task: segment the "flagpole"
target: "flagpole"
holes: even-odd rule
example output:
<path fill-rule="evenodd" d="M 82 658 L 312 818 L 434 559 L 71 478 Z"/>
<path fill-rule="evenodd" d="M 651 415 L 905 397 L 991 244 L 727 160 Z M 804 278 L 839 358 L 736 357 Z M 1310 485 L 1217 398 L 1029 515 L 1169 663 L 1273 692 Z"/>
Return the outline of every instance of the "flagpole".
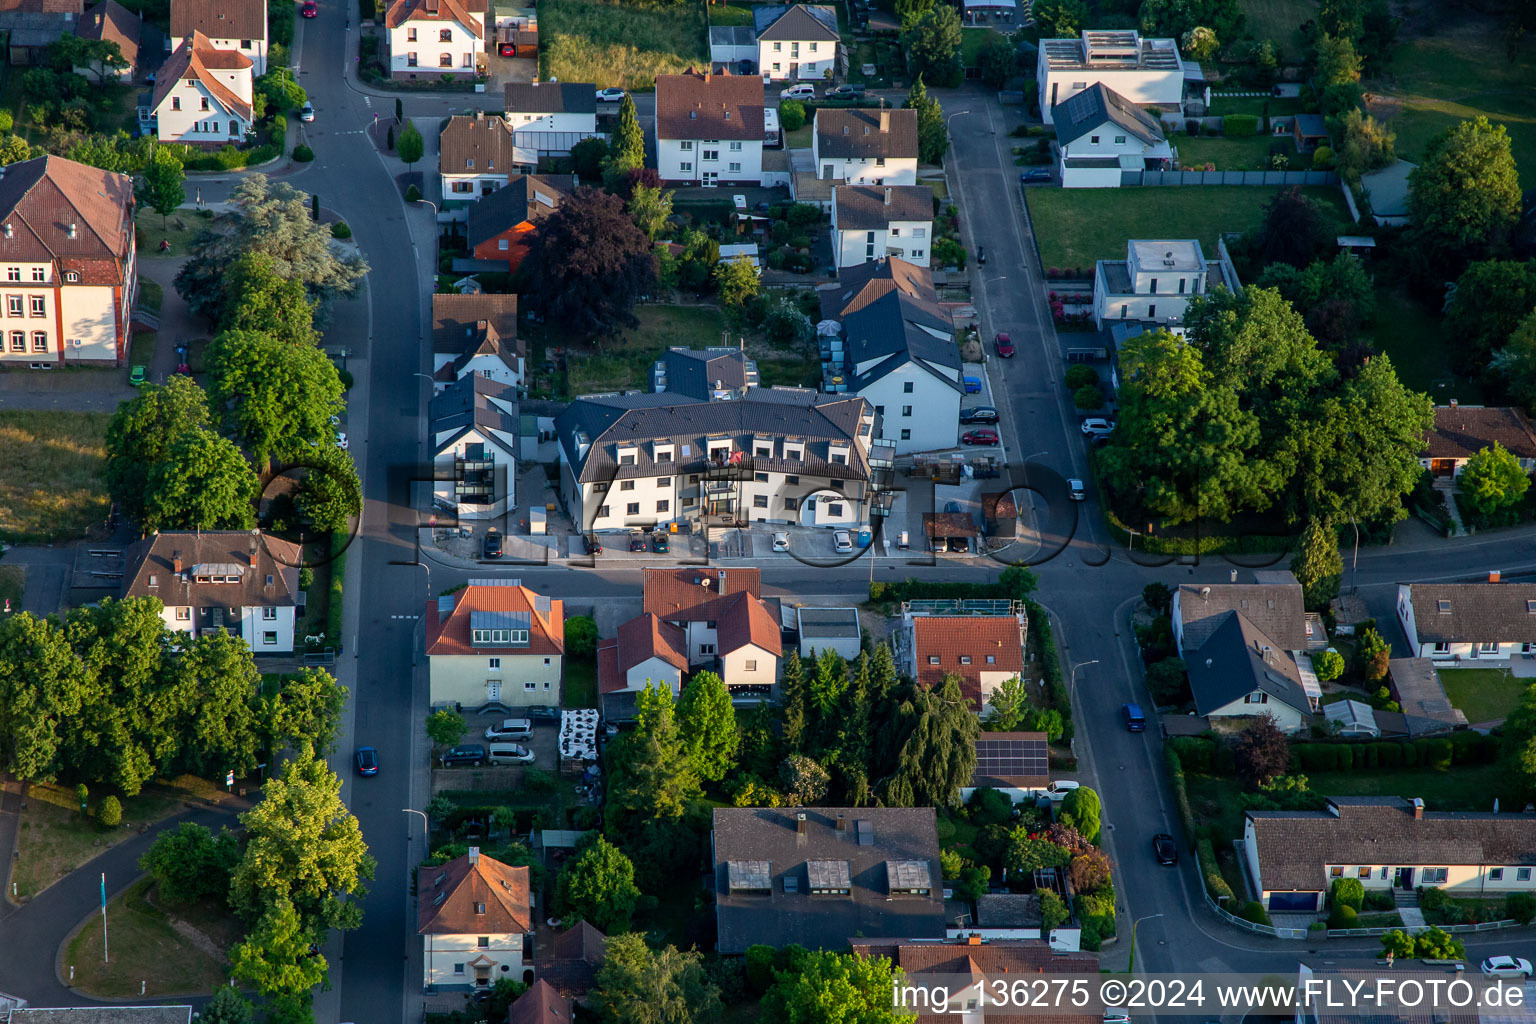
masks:
<path fill-rule="evenodd" d="M 103 925 L 103 959 L 104 963 L 109 963 L 108 949 L 107 926 L 107 912 L 105 881 L 105 873 L 101 873 L 101 898 Z"/>

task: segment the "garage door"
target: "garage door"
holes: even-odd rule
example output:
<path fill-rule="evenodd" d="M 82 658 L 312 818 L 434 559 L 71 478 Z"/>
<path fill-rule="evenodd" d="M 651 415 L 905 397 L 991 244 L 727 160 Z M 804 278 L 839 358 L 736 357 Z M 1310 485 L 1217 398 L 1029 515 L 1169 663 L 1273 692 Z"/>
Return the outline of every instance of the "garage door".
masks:
<path fill-rule="evenodd" d="M 1318 902 L 1318 893 L 1296 892 L 1294 893 L 1272 893 L 1269 898 L 1269 908 L 1270 913 L 1281 912 L 1315 912 Z"/>

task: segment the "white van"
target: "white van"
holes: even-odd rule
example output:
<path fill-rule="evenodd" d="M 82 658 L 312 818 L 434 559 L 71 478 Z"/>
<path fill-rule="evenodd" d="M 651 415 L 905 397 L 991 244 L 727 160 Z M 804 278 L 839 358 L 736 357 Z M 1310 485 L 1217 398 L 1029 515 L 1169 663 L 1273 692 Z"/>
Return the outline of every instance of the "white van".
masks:
<path fill-rule="evenodd" d="M 781 90 L 780 96 L 782 100 L 788 99 L 799 100 L 815 99 L 816 95 L 815 88 L 811 83 L 800 83 Z"/>
<path fill-rule="evenodd" d="M 535 755 L 526 747 L 520 744 L 503 742 L 495 742 L 488 745 L 487 763 L 491 765 L 530 764 L 535 760 Z"/>

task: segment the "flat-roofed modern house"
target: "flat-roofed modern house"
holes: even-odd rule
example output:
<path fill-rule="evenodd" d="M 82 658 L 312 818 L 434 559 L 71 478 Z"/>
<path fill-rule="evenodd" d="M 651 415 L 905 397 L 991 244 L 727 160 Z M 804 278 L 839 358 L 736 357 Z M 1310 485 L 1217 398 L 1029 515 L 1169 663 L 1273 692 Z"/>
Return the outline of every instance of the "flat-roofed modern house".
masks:
<path fill-rule="evenodd" d="M 862 632 L 856 608 L 850 607 L 803 607 L 796 608 L 796 620 L 799 638 L 799 653 L 802 658 L 810 658 L 821 652 L 832 651 L 849 661 L 855 660 L 862 651 Z"/>
<path fill-rule="evenodd" d="M 1516 656 L 1536 653 L 1536 584 L 1502 582 L 1500 573 L 1493 572 L 1488 582 L 1465 584 L 1437 583 L 1399 584 L 1397 602 L 1398 615 L 1413 656 L 1454 663 L 1491 661 L 1503 663 Z"/>
<path fill-rule="evenodd" d="M 1053 125 L 1057 106 L 1098 84 L 1110 88 L 1137 106 L 1154 109 L 1154 119 L 1162 114 L 1182 115 L 1187 87 L 1203 91 L 1204 82 L 1190 76 L 1191 67 L 1197 75 L 1199 67 L 1188 63 L 1181 57 L 1175 40 L 1168 38 L 1144 38 L 1134 30 L 1083 30 L 1078 39 L 1060 38 L 1039 41 L 1036 80 L 1039 84 L 1040 105 L 1044 124 Z"/>
<path fill-rule="evenodd" d="M 1094 284 L 1094 321 L 1102 330 L 1106 320 L 1136 321 L 1152 326 L 1162 326 L 1181 331 L 1186 309 L 1191 299 L 1206 295 L 1219 286 L 1235 292 L 1240 288 L 1235 270 L 1225 258 L 1207 259 L 1198 240 L 1131 240 L 1127 242 L 1127 255 L 1124 261 L 1099 260 L 1096 264 Z"/>

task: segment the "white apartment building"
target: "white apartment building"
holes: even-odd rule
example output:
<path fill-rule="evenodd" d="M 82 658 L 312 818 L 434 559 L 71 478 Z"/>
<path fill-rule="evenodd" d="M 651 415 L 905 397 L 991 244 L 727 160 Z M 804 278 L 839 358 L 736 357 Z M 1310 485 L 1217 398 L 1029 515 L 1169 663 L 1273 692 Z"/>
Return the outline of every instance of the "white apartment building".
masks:
<path fill-rule="evenodd" d="M 766 4 L 753 7 L 756 37 L 758 67 L 765 83 L 792 80 L 825 81 L 837 73 L 840 36 L 837 30 L 836 11 L 830 6 L 797 4 L 787 7 Z"/>
<path fill-rule="evenodd" d="M 516 389 L 481 374 L 466 374 L 433 397 L 428 411 L 434 464 L 434 505 L 464 521 L 500 518 L 517 505 L 515 489 L 519 435 L 519 419 Z"/>
<path fill-rule="evenodd" d="M 203 33 L 212 49 L 238 51 L 251 61 L 254 76 L 259 77 L 267 72 L 268 38 L 268 12 L 265 0 L 172 0 L 170 7 L 170 27 L 168 45 L 172 53 L 195 33 Z"/>
<path fill-rule="evenodd" d="M 393 0 L 387 7 L 384 20 L 389 40 L 390 74 L 396 81 L 443 76 L 462 78 L 475 76 L 484 65 L 487 0 Z"/>
<path fill-rule="evenodd" d="M 194 31 L 160 68 L 151 102 L 151 110 L 159 141 L 185 143 L 213 148 L 242 143 L 254 126 L 253 101 L 253 63 L 247 55 L 232 49 L 216 49 L 205 35 Z"/>
<path fill-rule="evenodd" d="M 849 186 L 834 187 L 831 220 L 835 266 L 840 269 L 884 257 L 897 257 L 921 267 L 929 267 L 933 212 L 933 190 L 927 186 Z"/>
<path fill-rule="evenodd" d="M 821 108 L 816 111 L 813 136 L 813 158 L 818 179 L 857 185 L 917 185 L 918 146 L 916 110 L 877 108 Z"/>
<path fill-rule="evenodd" d="M 522 587 L 520 580 L 502 577 L 491 579 L 470 579 L 462 590 L 427 601 L 425 618 L 426 648 L 429 664 L 429 701 L 433 704 L 457 704 L 467 708 L 481 708 L 493 705 L 508 708 L 538 704 L 558 706 L 561 702 L 564 646 L 564 602 Z"/>
<path fill-rule="evenodd" d="M 1039 101 L 1044 124 L 1054 124 L 1054 109 L 1073 96 L 1101 83 L 1140 107 L 1155 107 L 1157 111 L 1182 115 L 1188 70 L 1199 66 L 1184 62 L 1173 39 L 1146 39 L 1133 30 L 1084 30 L 1079 39 L 1046 39 L 1039 42 L 1036 79 L 1039 84 Z"/>
<path fill-rule="evenodd" d="M 504 88 L 504 119 L 513 132 L 515 145 L 541 154 L 566 155 L 579 141 L 600 135 L 597 129 L 595 84 L 586 83 L 535 82 L 528 83 L 507 83 Z"/>
<path fill-rule="evenodd" d="M 1135 321 L 1182 330 L 1185 311 L 1192 298 L 1206 295 L 1219 285 L 1235 292 L 1239 287 L 1235 271 L 1226 259 L 1206 260 L 1198 240 L 1129 240 L 1127 244 L 1127 258 L 1122 261 L 1097 260 L 1094 281 L 1094 314 L 1096 326 L 1102 329 L 1106 320 Z"/>
<path fill-rule="evenodd" d="M 763 82 L 758 77 L 690 71 L 683 74 L 656 76 L 656 132 L 658 143 L 658 166 L 660 178 L 668 184 L 698 184 L 708 188 L 720 185 L 760 185 L 763 178 L 763 148 L 765 135 Z"/>
<path fill-rule="evenodd" d="M 1171 165 L 1172 151 L 1157 120 L 1101 83 L 1076 94 L 1055 109 L 1055 127 L 1058 145 L 1058 170 L 1064 188 L 1120 187 L 1123 172 L 1166 168 Z"/>

